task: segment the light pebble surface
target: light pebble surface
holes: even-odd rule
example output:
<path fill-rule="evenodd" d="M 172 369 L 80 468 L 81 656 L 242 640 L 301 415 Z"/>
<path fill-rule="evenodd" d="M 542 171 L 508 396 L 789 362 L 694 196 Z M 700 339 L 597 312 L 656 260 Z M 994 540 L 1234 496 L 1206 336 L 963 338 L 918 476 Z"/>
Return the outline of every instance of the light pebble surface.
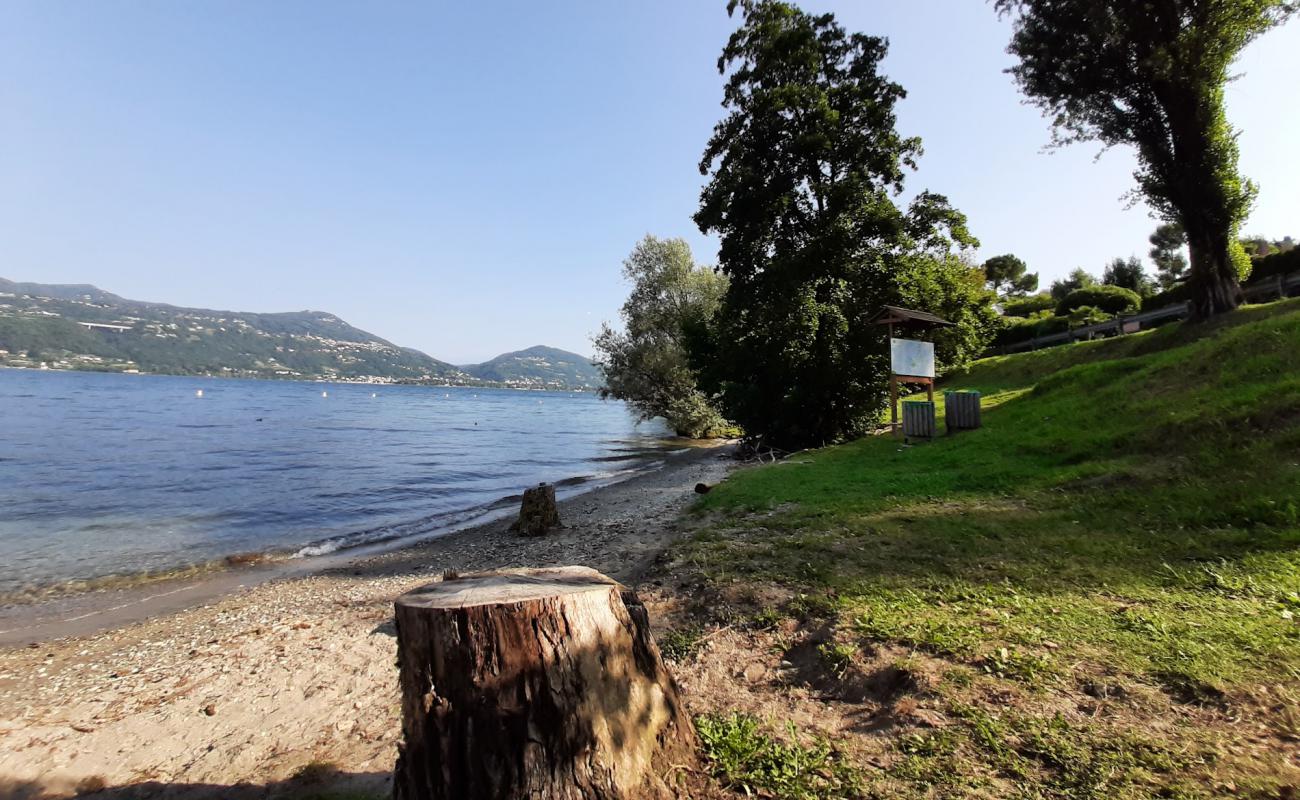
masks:
<path fill-rule="evenodd" d="M 541 538 L 521 538 L 507 531 L 508 520 L 495 522 L 314 575 L 268 582 L 197 607 L 95 634 L 0 651 L 0 798 L 66 797 L 101 778 L 109 788 L 136 784 L 141 797 L 254 797 L 293 794 L 289 779 L 309 762 L 329 763 L 344 775 L 331 783 L 381 793 L 387 790 L 401 730 L 391 606 L 396 597 L 450 568 L 465 571 L 511 566 L 585 565 L 630 582 L 678 535 L 680 512 L 692 502 L 694 484 L 719 482 L 734 465 L 727 448 L 701 448 L 670 457 L 663 468 L 562 502 L 563 529 Z"/>

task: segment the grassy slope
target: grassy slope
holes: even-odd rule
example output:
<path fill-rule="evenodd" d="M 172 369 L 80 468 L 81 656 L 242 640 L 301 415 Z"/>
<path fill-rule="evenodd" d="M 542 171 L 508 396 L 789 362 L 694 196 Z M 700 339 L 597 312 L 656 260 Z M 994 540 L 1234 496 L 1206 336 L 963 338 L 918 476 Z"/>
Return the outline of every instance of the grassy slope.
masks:
<path fill-rule="evenodd" d="M 981 361 L 944 387 L 979 389 L 985 397 L 984 428 L 911 448 L 883 436 L 795 456 L 789 462 L 739 473 L 702 501 L 713 521 L 681 554 L 716 587 L 782 585 L 807 596 L 798 602 L 824 607 L 841 640 L 864 654 L 901 646 L 950 670 L 931 696 L 958 724 L 898 739 L 887 786 L 904 797 L 1016 792 L 1029 796 L 1176 796 L 1254 790 L 1268 797 L 1296 776 L 1300 652 L 1300 301 L 1248 308 L 1212 325 L 1173 327 L 1128 337 Z M 988 701 L 1004 689 L 1030 698 L 1025 711 Z M 1079 712 L 1105 706 L 1103 722 Z"/>

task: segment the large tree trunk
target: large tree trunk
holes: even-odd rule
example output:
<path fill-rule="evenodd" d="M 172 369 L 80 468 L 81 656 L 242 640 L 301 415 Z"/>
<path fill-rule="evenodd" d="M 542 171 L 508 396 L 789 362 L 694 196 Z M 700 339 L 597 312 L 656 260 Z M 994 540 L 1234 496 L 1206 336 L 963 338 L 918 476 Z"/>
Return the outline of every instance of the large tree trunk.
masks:
<path fill-rule="evenodd" d="M 670 786 L 695 759 L 694 731 L 651 636 L 646 611 L 631 591 L 594 570 L 581 566 L 552 569 L 499 571 L 447 578 L 398 598 L 396 605 L 404 743 L 394 775 L 397 800 L 459 800 L 527 798 L 531 800 L 617 800 L 678 797 Z"/>
<path fill-rule="evenodd" d="M 1229 237 L 1226 232 L 1222 234 L 1187 231 L 1190 260 L 1189 285 L 1191 309 L 1190 318 L 1194 321 L 1205 320 L 1215 315 L 1236 309 L 1242 303 L 1242 294 L 1236 269 L 1229 255 Z"/>

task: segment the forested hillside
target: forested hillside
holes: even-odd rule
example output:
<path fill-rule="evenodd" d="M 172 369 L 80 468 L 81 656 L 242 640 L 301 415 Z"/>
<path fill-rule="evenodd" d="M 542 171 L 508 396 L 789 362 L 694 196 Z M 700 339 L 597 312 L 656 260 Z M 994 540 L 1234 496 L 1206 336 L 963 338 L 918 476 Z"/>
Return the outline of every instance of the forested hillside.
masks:
<path fill-rule="evenodd" d="M 536 347 L 503 355 L 482 364 L 463 369 L 361 330 L 326 312 L 249 313 L 190 308 L 130 300 L 86 284 L 60 285 L 21 283 L 0 279 L 0 366 L 6 366 L 293 379 L 357 380 L 383 382 L 429 382 L 459 384 L 501 384 L 533 388 L 580 389 L 599 386 L 599 373 L 586 358 L 554 348 Z"/>
<path fill-rule="evenodd" d="M 596 388 L 602 384 L 602 374 L 589 358 L 570 352 L 546 346 L 534 346 L 524 350 L 506 353 L 486 362 L 462 367 L 467 373 L 482 380 L 522 386 L 565 388 Z"/>

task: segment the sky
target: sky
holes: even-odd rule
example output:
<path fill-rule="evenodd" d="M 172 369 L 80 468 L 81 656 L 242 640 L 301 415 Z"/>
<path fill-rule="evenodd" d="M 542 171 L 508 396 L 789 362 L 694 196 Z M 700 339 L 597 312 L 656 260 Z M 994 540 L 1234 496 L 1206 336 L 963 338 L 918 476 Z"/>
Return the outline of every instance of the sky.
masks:
<path fill-rule="evenodd" d="M 55 283 L 89 283 L 133 299 L 241 311 L 327 310 L 370 332 L 453 363 L 468 363 L 540 343 L 588 354 L 601 322 L 614 320 L 627 291 L 620 264 L 642 236 L 685 237 L 702 263 L 714 263 L 718 242 L 700 234 L 691 220 L 703 181 L 697 162 L 722 109 L 717 57 L 735 23 L 720 0 L 525 2 L 167 2 L 163 0 L 4 0 L 0 5 L 0 278 Z M 1045 284 L 1080 265 L 1098 274 L 1112 257 L 1145 256 L 1154 223 L 1145 206 L 1126 207 L 1134 163 L 1130 151 L 1083 144 L 1047 154 L 1048 124 L 1021 99 L 1007 74 L 1009 26 L 982 0 L 804 2 L 807 11 L 833 11 L 848 29 L 888 37 L 892 47 L 882 69 L 909 92 L 898 111 L 900 132 L 921 137 L 926 151 L 906 193 L 927 189 L 944 194 L 968 216 L 983 258 L 1010 251 L 1025 259 Z M 1228 93 L 1229 120 L 1241 130 L 1241 167 L 1261 187 L 1246 233 L 1278 238 L 1300 234 L 1300 105 L 1295 102 L 1295 76 L 1300 75 L 1300 21 L 1260 38 L 1244 54 Z"/>

